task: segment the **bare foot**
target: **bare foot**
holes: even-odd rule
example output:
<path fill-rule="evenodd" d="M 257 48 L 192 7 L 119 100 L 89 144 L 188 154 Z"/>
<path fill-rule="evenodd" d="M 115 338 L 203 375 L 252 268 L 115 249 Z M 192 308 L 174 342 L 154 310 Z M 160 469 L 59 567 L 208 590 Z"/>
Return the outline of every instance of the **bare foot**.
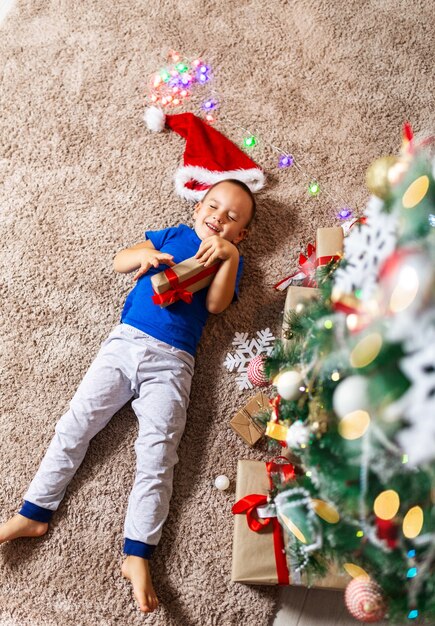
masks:
<path fill-rule="evenodd" d="M 132 582 L 134 595 L 139 605 L 140 610 L 144 612 L 151 612 L 155 610 L 159 603 L 152 584 L 149 568 L 149 563 L 146 559 L 132 555 L 128 555 L 121 566 L 122 575 L 127 578 Z"/>
<path fill-rule="evenodd" d="M 32 520 L 19 514 L 17 514 L 0 526 L 0 544 L 6 541 L 9 541 L 21 537 L 39 537 L 45 534 L 48 529 L 48 523 L 45 523 Z"/>

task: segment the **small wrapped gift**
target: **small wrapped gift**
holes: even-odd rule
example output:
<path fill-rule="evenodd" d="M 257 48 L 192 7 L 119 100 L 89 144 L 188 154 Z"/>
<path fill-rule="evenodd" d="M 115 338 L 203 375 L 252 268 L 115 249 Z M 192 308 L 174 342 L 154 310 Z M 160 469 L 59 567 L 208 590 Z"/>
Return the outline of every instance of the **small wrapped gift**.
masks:
<path fill-rule="evenodd" d="M 281 481 L 291 481 L 295 474 L 295 467 L 286 458 L 284 463 L 278 463 L 274 460 L 268 463 L 249 460 L 238 460 L 236 491 L 236 502 L 232 510 L 234 514 L 234 530 L 231 581 L 252 584 L 272 585 L 276 584 L 285 585 L 293 584 L 307 586 L 306 576 L 290 571 L 285 551 L 288 538 L 268 502 L 268 496 L 273 474 L 279 472 Z M 335 566 L 331 566 L 330 572 L 323 578 L 315 582 L 314 587 L 341 589 L 346 587 L 348 578 L 339 574 Z"/>
<path fill-rule="evenodd" d="M 342 226 L 338 227 L 318 228 L 316 238 L 316 267 L 320 267 L 326 265 L 332 260 L 341 258 L 343 251 L 343 244 L 344 234 Z"/>
<path fill-rule="evenodd" d="M 297 305 L 302 303 L 305 301 L 318 297 L 320 293 L 319 289 L 307 287 L 289 286 L 287 290 L 284 312 L 284 319 L 282 331 L 282 339 L 288 339 L 292 338 L 289 336 L 291 331 L 286 323 L 286 319 L 291 309 L 292 310 L 297 309 Z"/>
<path fill-rule="evenodd" d="M 152 297 L 153 302 L 163 308 L 181 299 L 189 304 L 192 301 L 193 293 L 209 285 L 218 269 L 221 261 L 217 260 L 206 267 L 193 256 L 151 277 L 151 282 L 153 287 L 154 293 Z"/>
<path fill-rule="evenodd" d="M 264 435 L 264 428 L 263 428 L 253 420 L 253 417 L 261 411 L 269 409 L 269 400 L 268 396 L 261 392 L 260 392 L 251 398 L 245 406 L 238 411 L 230 421 L 230 427 L 251 447 Z"/>

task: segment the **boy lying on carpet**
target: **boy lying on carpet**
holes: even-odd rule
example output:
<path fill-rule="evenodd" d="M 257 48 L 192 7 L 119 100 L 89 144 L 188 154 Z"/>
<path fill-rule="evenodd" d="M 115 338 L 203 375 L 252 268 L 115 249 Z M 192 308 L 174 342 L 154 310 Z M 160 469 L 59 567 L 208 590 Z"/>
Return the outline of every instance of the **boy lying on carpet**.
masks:
<path fill-rule="evenodd" d="M 157 607 L 158 601 L 152 583 L 148 563 L 161 536 L 162 527 L 167 516 L 172 489 L 173 469 L 178 460 L 176 451 L 185 426 L 196 348 L 209 312 L 216 314 L 224 310 L 236 298 L 243 262 L 236 245 L 243 240 L 255 212 L 255 200 L 248 186 L 238 180 L 226 179 L 212 186 L 194 208 L 194 229 L 183 224 L 157 231 L 146 231 L 146 240 L 119 252 L 114 258 L 114 270 L 124 273 L 135 271 L 134 279 L 138 281 L 126 299 L 119 324 L 110 333 L 83 379 L 70 403 L 70 408 L 57 423 L 54 436 L 37 472 L 24 497 L 24 504 L 19 512 L 0 527 L 0 543 L 20 537 L 39 537 L 46 533 L 53 513 L 58 507 L 72 478 L 83 460 L 91 439 L 106 425 L 115 413 L 134 395 L 132 405 L 139 422 L 139 433 L 135 445 L 137 464 L 135 481 L 129 498 L 124 529 L 124 553 L 128 555 L 122 564 L 122 574 L 131 581 L 135 597 L 142 612 L 151 612 Z M 194 255 L 206 267 L 219 258 L 222 262 L 209 287 L 196 292 L 190 305 L 181 300 L 163 309 L 152 302 L 151 275 Z"/>

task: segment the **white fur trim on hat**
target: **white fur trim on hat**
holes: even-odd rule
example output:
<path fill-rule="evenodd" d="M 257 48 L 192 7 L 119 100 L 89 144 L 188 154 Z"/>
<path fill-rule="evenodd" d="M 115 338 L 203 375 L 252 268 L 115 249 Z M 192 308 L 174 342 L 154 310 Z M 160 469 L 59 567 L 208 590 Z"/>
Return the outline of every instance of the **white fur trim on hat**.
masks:
<path fill-rule="evenodd" d="M 144 113 L 144 120 L 146 124 L 149 129 L 155 132 L 160 132 L 164 129 L 165 125 L 165 114 L 162 110 L 155 106 L 151 106 L 146 109 Z"/>
<path fill-rule="evenodd" d="M 233 178 L 244 182 L 253 193 L 263 188 L 266 180 L 263 172 L 258 168 L 230 170 L 226 171 L 213 171 L 197 166 L 187 165 L 177 169 L 174 176 L 176 190 L 179 195 L 189 200 L 196 201 L 201 200 L 208 190 L 195 190 L 185 187 L 185 183 L 192 179 L 202 183 L 212 185 L 223 180 Z"/>

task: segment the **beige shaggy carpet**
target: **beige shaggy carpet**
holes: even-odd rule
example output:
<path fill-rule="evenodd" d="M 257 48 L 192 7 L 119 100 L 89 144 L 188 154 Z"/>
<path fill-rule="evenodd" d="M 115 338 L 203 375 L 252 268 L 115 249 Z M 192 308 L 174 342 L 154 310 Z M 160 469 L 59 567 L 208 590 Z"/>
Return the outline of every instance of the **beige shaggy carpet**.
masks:
<path fill-rule="evenodd" d="M 300 250 L 315 237 L 316 226 L 335 225 L 335 211 L 346 202 L 361 212 L 368 195 L 364 187 L 364 170 L 375 157 L 398 150 L 402 122 L 408 118 L 417 132 L 433 128 L 433 6 L 431 0 L 398 1 L 388 0 L 208 0 L 123 0 L 116 1 L 7 0 L 0 13 L 0 95 L 1 323 L 0 508 L 1 522 L 14 514 L 54 432 L 54 428 L 104 339 L 119 320 L 122 304 L 133 284 L 131 275 L 115 274 L 111 263 L 116 252 L 143 239 L 144 228 L 160 228 L 191 221 L 191 205 L 175 196 L 172 178 L 185 146 L 176 134 L 153 135 L 143 125 L 144 93 L 149 74 L 163 65 L 169 47 L 191 58 L 201 53 L 215 71 L 213 87 L 222 97 L 221 116 L 216 127 L 238 142 L 244 136 L 235 124 L 253 130 L 263 139 L 252 154 L 268 174 L 269 186 L 259 197 L 258 219 L 250 238 L 241 247 L 247 263 L 239 303 L 209 320 L 198 353 L 187 428 L 180 447 L 170 514 L 152 568 L 161 606 L 154 615 L 138 614 L 129 583 L 121 578 L 123 519 L 134 474 L 136 419 L 128 403 L 94 439 L 47 534 L 38 540 L 23 539 L 0 547 L 0 624 L 6 626 L 67 626 L 153 623 L 160 626 L 267 625 L 273 614 L 278 589 L 230 583 L 232 519 L 236 465 L 239 458 L 268 459 L 265 448 L 248 449 L 228 426 L 229 418 L 253 392 L 239 390 L 222 363 L 236 331 L 252 333 L 267 326 L 279 333 L 284 297 L 271 286 L 292 268 Z M 307 178 L 296 169 L 280 172 L 276 166 L 277 155 L 268 143 L 293 153 L 305 171 L 319 180 L 329 194 L 311 200 L 306 191 Z M 232 490 L 222 493 L 213 488 L 212 479 L 223 472 L 231 478 Z"/>

